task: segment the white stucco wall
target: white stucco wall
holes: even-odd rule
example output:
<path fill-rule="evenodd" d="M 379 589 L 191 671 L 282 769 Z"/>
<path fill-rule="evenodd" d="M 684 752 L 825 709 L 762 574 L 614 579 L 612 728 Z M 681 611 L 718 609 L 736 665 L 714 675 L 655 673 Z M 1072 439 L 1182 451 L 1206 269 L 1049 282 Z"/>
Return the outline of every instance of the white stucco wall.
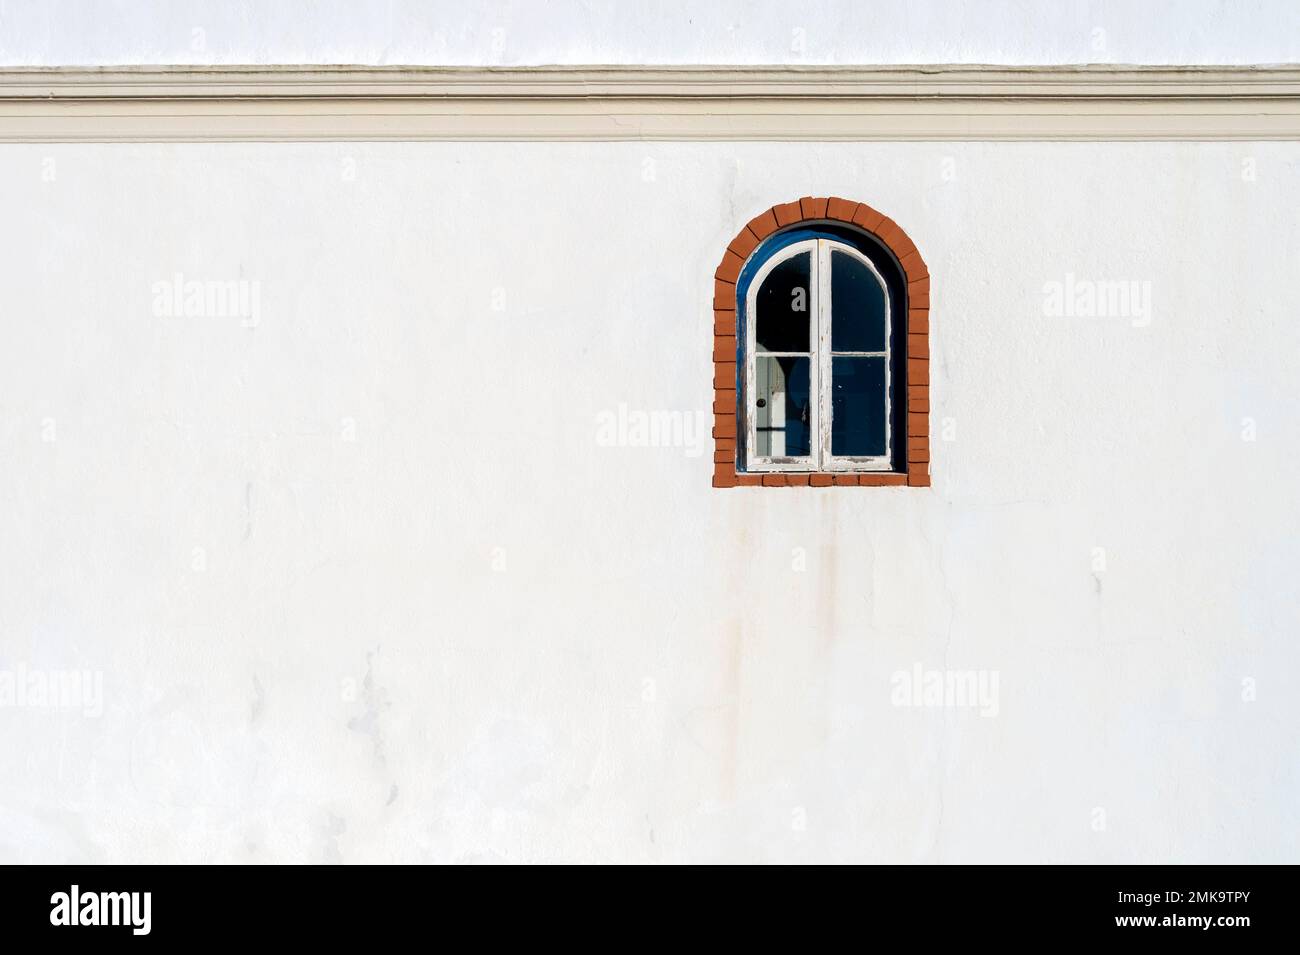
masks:
<path fill-rule="evenodd" d="M 461 0 L 115 0 L 1 0 L 0 5 L 0 64 L 40 65 L 333 63 L 475 65 L 498 64 L 702 64 L 807 63 L 811 64 L 960 63 L 1037 64 L 1085 63 L 1210 64 L 1284 63 L 1300 61 L 1300 6 L 1291 0 L 980 0 L 893 0 L 886 2 L 755 0 L 561 0 L 465 3 Z"/>
<path fill-rule="evenodd" d="M 0 319 L 0 671 L 98 673 L 102 708 L 0 707 L 0 859 L 23 861 L 485 860 L 1294 861 L 1297 856 L 1297 650 L 1300 493 L 1295 477 L 1300 223 L 1296 146 L 1282 144 L 634 144 L 11 146 L 0 149 Z M 906 227 L 931 264 L 935 486 L 930 489 L 710 489 L 711 447 L 611 447 L 597 439 L 602 412 L 707 409 L 711 400 L 711 276 L 725 242 L 756 211 L 806 193 L 867 199 Z M 154 286 L 174 277 L 257 283 L 257 319 L 157 315 Z M 1107 319 L 1045 315 L 1045 284 L 1116 280 L 1150 284 L 1150 313 Z M 993 707 L 898 706 L 896 673 L 915 667 L 997 675 Z"/>

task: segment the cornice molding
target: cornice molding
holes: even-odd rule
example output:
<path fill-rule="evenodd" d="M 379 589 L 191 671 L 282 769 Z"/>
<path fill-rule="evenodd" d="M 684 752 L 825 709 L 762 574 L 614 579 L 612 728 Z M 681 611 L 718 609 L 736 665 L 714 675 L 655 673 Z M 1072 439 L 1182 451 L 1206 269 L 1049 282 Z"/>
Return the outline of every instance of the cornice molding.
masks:
<path fill-rule="evenodd" d="M 33 68 L 0 68 L 0 142 L 295 141 L 411 140 L 416 141 L 619 141 L 634 140 L 761 141 L 989 140 L 993 141 L 1300 140 L 1300 67 L 994 67 L 988 66 L 860 67 L 536 67 L 532 68 L 350 67 L 171 67 Z"/>

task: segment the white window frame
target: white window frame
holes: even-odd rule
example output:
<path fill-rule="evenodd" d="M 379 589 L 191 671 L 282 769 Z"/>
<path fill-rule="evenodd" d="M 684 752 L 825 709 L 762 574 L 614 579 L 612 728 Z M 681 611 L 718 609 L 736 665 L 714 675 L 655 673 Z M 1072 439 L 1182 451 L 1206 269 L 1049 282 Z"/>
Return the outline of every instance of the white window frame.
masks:
<path fill-rule="evenodd" d="M 748 285 L 745 305 L 744 380 L 745 470 L 753 472 L 876 472 L 892 470 L 892 374 L 890 349 L 892 318 L 888 287 L 874 263 L 851 245 L 831 239 L 815 238 L 794 243 L 767 258 Z M 758 292 L 770 272 L 778 265 L 800 254 L 810 254 L 809 322 L 810 366 L 810 412 L 811 454 L 807 456 L 766 456 L 757 454 L 756 368 L 758 355 L 756 341 L 756 305 Z M 878 456 L 838 456 L 831 454 L 832 418 L 832 357 L 883 357 L 885 368 L 885 454 Z M 866 266 L 880 285 L 885 299 L 885 347 L 883 351 L 831 351 L 833 308 L 831 288 L 831 252 L 846 254 Z M 783 357 L 803 357 L 803 353 L 764 351 L 762 356 Z"/>

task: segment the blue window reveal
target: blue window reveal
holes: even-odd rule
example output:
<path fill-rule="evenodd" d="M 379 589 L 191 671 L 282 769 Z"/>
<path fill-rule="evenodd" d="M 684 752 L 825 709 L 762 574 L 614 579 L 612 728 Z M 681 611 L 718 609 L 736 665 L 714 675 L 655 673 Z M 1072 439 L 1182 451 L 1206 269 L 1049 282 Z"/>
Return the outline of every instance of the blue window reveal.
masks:
<path fill-rule="evenodd" d="M 906 452 L 904 405 L 906 366 L 899 340 L 905 317 L 905 280 L 896 260 L 872 238 L 845 227 L 797 228 L 771 238 L 752 253 L 738 279 L 737 387 L 742 467 L 749 471 L 840 472 L 903 471 Z"/>

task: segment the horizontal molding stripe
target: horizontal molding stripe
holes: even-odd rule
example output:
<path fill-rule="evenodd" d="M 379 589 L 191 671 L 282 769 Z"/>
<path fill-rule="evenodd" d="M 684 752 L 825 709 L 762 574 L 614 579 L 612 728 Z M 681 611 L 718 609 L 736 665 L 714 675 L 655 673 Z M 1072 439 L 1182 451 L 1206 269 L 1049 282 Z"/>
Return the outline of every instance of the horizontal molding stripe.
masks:
<path fill-rule="evenodd" d="M 1038 140 L 1300 140 L 1300 67 L 1022 67 L 936 66 L 932 67 L 548 67 L 542 68 L 164 67 L 0 69 L 0 142 L 297 141 L 413 140 L 580 141 L 675 140 L 721 141 Z"/>

